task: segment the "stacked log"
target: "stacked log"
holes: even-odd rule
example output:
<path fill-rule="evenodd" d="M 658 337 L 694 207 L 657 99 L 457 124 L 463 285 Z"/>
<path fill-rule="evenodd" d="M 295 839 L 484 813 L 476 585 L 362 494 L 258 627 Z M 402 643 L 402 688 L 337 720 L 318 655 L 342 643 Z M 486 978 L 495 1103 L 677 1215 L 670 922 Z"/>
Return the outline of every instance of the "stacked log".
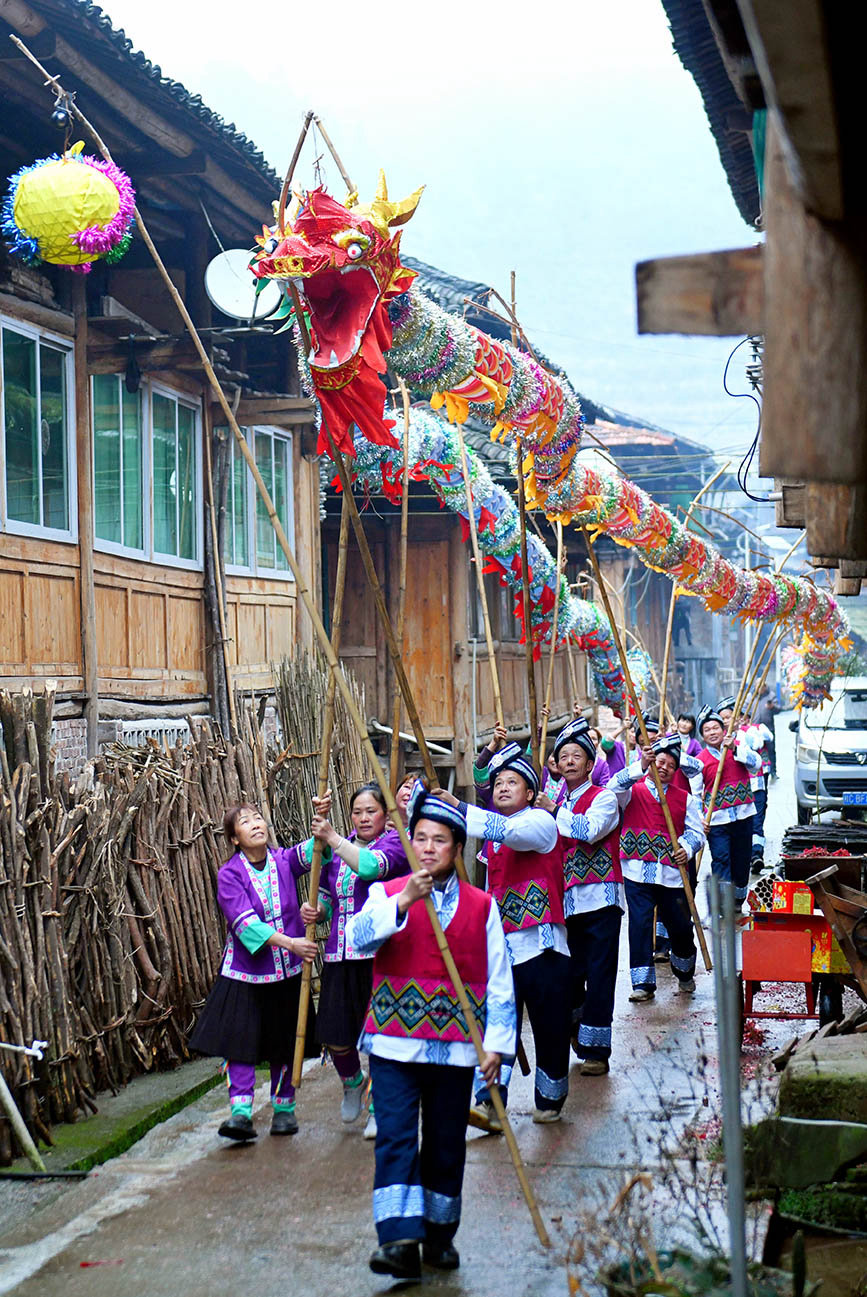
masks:
<path fill-rule="evenodd" d="M 113 744 L 75 779 L 53 771 L 50 743 L 53 692 L 35 695 L 26 690 L 16 696 L 0 690 L 0 962 L 0 1039 L 17 1045 L 48 1041 L 44 1062 L 0 1050 L 0 1064 L 33 1137 L 50 1143 L 50 1125 L 94 1108 L 99 1090 L 115 1090 L 141 1072 L 175 1066 L 190 1055 L 186 1041 L 218 969 L 225 929 L 216 900 L 216 874 L 227 855 L 220 826 L 225 807 L 240 800 L 253 800 L 270 816 L 264 747 L 253 720 L 246 714 L 238 743 L 229 743 L 205 721 L 190 719 L 193 742 L 168 749 L 152 741 L 142 749 Z M 18 1151 L 6 1121 L 0 1122 L 0 1165 L 8 1165 Z"/>

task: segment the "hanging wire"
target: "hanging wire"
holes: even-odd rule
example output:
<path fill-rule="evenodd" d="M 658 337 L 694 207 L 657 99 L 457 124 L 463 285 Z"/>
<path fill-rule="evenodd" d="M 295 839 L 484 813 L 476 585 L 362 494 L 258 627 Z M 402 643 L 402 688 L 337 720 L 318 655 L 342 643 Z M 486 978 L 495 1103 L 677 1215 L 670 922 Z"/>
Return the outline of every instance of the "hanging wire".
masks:
<path fill-rule="evenodd" d="M 758 503 L 768 503 L 770 497 L 754 495 L 749 489 L 747 483 L 757 448 L 761 432 L 762 416 L 762 404 L 753 392 L 736 392 L 728 386 L 727 378 L 730 365 L 737 351 L 748 342 L 752 345 L 755 353 L 758 344 L 756 339 L 751 336 L 747 336 L 739 341 L 730 352 L 724 369 L 723 380 L 723 387 L 726 394 L 734 398 L 751 400 L 755 404 L 757 411 L 757 424 L 754 436 L 737 470 L 737 483 L 742 492 L 751 500 Z"/>

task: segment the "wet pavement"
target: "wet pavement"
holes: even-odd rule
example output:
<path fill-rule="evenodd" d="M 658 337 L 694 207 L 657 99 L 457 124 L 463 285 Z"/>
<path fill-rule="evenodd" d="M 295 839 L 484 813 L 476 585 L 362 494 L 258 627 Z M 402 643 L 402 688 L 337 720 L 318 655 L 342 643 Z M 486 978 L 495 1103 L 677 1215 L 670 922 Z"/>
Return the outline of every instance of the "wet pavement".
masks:
<path fill-rule="evenodd" d="M 255 1292 L 262 1297 L 289 1293 L 364 1295 L 392 1291 L 396 1285 L 371 1274 L 366 1261 L 376 1242 L 370 1210 L 374 1145 L 361 1139 L 362 1120 L 347 1128 L 339 1121 L 340 1085 L 332 1068 L 309 1063 L 299 1097 L 300 1134 L 292 1138 L 269 1138 L 266 1089 L 257 1091 L 259 1139 L 251 1146 L 227 1146 L 215 1132 L 225 1112 L 225 1095 L 218 1089 L 154 1129 L 124 1155 L 109 1162 L 80 1184 L 33 1191 L 33 1210 L 0 1237 L 0 1292 L 26 1297 L 210 1297 L 215 1291 Z M 584 1078 L 572 1067 L 569 1098 L 559 1125 L 533 1126 L 531 1081 L 517 1076 L 510 1093 L 510 1115 L 553 1245 L 547 1253 L 538 1243 L 502 1138 L 470 1133 L 459 1245 L 463 1266 L 452 1276 L 426 1272 L 425 1286 L 441 1294 L 471 1294 L 475 1297 L 565 1297 L 569 1290 L 565 1265 L 566 1249 L 601 1180 L 608 1202 L 623 1184 L 626 1169 L 654 1168 L 685 1127 L 711 1126 L 718 1113 L 713 977 L 699 967 L 695 997 L 680 995 L 668 969 L 660 965 L 657 999 L 645 1005 L 630 1005 L 626 940 L 622 942 L 611 1074 Z M 770 790 L 769 838 L 777 841 L 793 818 L 790 783 L 781 752 L 781 778 Z M 783 717 L 776 728 L 788 737 Z M 8 1186 L 0 1182 L 0 1204 Z"/>

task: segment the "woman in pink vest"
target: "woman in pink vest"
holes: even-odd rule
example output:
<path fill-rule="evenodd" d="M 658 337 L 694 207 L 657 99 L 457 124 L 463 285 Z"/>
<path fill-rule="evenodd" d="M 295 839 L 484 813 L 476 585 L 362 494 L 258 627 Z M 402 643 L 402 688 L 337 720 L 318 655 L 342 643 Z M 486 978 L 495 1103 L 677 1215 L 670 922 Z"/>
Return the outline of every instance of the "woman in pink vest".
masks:
<path fill-rule="evenodd" d="M 680 735 L 659 737 L 647 752 L 611 780 L 608 788 L 615 793 L 623 814 L 620 844 L 620 854 L 629 915 L 628 922 L 632 1002 L 650 1001 L 656 992 L 656 972 L 653 961 L 653 915 L 656 908 L 671 942 L 670 963 L 678 983 L 678 989 L 690 994 L 695 991 L 694 973 L 696 954 L 691 918 L 685 898 L 679 867 L 698 853 L 705 841 L 698 799 L 674 782 L 679 766 L 681 746 Z M 651 760 L 655 763 L 677 835 L 677 843 L 672 843 L 654 781 L 648 773 Z"/>
<path fill-rule="evenodd" d="M 453 795 L 437 789 L 437 794 L 455 806 L 466 816 L 468 834 L 487 841 L 488 890 L 499 906 L 511 966 L 520 1023 L 526 1005 L 534 1040 L 536 1058 L 534 1123 L 557 1122 L 568 1092 L 569 1044 L 571 1029 L 571 969 L 563 908 L 564 884 L 562 848 L 552 814 L 533 805 L 539 791 L 538 775 L 520 746 L 513 742 L 500 750 L 489 762 L 493 808 L 488 811 L 458 801 Z M 470 1116 L 470 1124 L 489 1131 L 500 1131 L 486 1087 L 479 1084 Z M 504 1073 L 501 1092 L 506 1102 L 508 1076 Z"/>
<path fill-rule="evenodd" d="M 705 706 L 698 715 L 698 727 L 704 745 L 699 758 L 702 762 L 704 791 L 703 810 L 707 817 L 719 762 L 723 761 L 722 775 L 709 822 L 708 840 L 712 859 L 712 870 L 722 883 L 733 885 L 736 909 L 742 904 L 747 894 L 752 853 L 752 837 L 755 808 L 751 785 L 751 775 L 760 771 L 762 761 L 742 736 L 728 736 L 720 710 Z M 734 704 L 734 700 L 724 699 L 723 704 Z"/>
<path fill-rule="evenodd" d="M 421 1278 L 419 1242 L 425 1263 L 441 1270 L 457 1269 L 460 1259 L 453 1242 L 459 1224 L 468 1114 L 477 1058 L 468 1027 L 436 941 L 423 899 L 431 897 L 472 1006 L 486 1050 L 482 1072 L 487 1085 L 498 1081 L 502 1056 L 515 1056 L 516 1012 L 507 952 L 498 910 L 486 893 L 458 879 L 454 863 L 468 833 L 463 815 L 418 784 L 409 804 L 409 829 L 421 871 L 408 877 L 373 883 L 363 909 L 349 920 L 346 934 L 356 950 L 374 956 L 372 997 L 358 1048 L 368 1053 L 377 1107 L 373 1209 L 379 1243 L 369 1262 L 373 1272 L 411 1281 Z"/>
<path fill-rule="evenodd" d="M 555 815 L 563 852 L 565 892 L 564 914 L 572 968 L 572 1046 L 581 1061 L 580 1071 L 584 1076 L 608 1073 L 620 934 L 625 899 L 619 855 L 619 808 L 613 792 L 592 782 L 597 749 L 591 729 L 583 718 L 569 723 L 557 737 L 553 751 L 568 792 Z"/>

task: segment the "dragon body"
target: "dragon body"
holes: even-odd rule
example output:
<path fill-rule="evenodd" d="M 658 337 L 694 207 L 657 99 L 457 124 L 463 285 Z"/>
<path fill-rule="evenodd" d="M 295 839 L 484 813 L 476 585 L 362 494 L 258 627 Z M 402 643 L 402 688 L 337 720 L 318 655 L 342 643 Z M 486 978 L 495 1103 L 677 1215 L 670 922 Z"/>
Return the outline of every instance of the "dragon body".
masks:
<path fill-rule="evenodd" d="M 577 458 L 583 425 L 580 403 L 564 375 L 552 375 L 523 350 L 493 339 L 442 308 L 413 287 L 414 274 L 399 262 L 400 226 L 413 215 L 421 190 L 402 202 L 391 202 L 382 176 L 373 203 L 363 207 L 352 194 L 343 206 L 320 188 L 296 197 L 283 229 L 264 230 L 252 266 L 255 276 L 293 282 L 310 322 L 312 382 L 322 410 L 321 451 L 354 454 L 353 424 L 373 445 L 396 448 L 393 425 L 384 415 L 385 390 L 380 376 L 388 367 L 452 421 L 465 421 L 469 411 L 490 424 L 492 437 L 511 443 L 516 469 L 524 478 L 528 505 L 566 523 L 575 522 L 633 548 L 643 563 L 669 576 L 680 592 L 702 598 L 710 610 L 752 621 L 787 624 L 801 632 L 799 703 L 814 707 L 827 695 L 840 653 L 848 647 L 848 621 L 831 593 L 819 590 L 810 579 L 744 570 L 723 557 L 715 545 L 702 540 L 633 483 L 619 475 L 590 469 Z"/>

